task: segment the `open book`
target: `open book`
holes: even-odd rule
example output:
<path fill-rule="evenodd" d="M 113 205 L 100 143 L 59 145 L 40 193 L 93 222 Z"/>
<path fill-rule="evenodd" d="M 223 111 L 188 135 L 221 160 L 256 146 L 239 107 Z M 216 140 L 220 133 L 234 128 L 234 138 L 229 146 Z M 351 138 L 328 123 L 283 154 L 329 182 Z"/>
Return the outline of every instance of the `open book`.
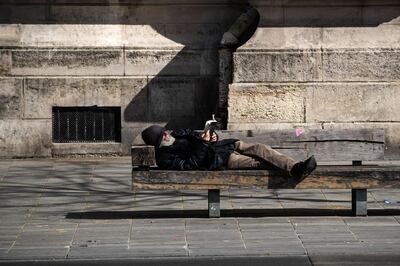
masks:
<path fill-rule="evenodd" d="M 210 131 L 210 136 L 214 135 L 213 134 L 216 130 L 220 129 L 220 123 L 215 119 L 215 115 L 213 113 L 211 120 L 206 121 L 204 128 L 204 133 L 207 133 L 205 132 Z"/>

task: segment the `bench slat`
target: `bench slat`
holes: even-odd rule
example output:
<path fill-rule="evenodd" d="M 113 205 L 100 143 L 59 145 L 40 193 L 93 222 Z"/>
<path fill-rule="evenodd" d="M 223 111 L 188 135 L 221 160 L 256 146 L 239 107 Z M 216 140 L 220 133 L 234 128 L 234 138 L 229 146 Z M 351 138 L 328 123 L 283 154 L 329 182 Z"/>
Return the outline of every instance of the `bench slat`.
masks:
<path fill-rule="evenodd" d="M 281 143 L 279 144 L 302 142 L 313 142 L 336 141 L 356 141 L 367 142 L 384 143 L 384 130 L 380 128 L 370 128 L 366 129 L 302 129 L 303 133 L 296 137 L 295 129 L 264 130 L 225 130 L 219 131 L 219 135 L 224 138 L 236 138 L 244 140 L 255 140 L 262 143 Z"/>
<path fill-rule="evenodd" d="M 362 188 L 400 188 L 400 167 L 394 167 L 364 166 L 360 167 L 344 166 L 337 167 L 333 166 L 320 166 L 314 173 L 298 184 L 293 184 L 291 179 L 279 172 L 271 170 L 237 170 L 215 171 L 169 171 L 161 170 L 139 171 L 133 171 L 132 176 L 133 189 L 174 189 L 178 190 L 183 189 L 221 189 L 233 187 L 263 187 L 275 189 L 282 188 L 310 188 L 339 189 Z"/>

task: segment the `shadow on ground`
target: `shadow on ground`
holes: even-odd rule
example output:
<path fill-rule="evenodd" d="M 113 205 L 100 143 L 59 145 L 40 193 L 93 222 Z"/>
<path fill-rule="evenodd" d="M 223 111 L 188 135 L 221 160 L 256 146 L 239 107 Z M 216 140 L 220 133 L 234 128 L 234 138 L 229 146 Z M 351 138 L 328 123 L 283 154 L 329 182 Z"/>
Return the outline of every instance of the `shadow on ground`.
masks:
<path fill-rule="evenodd" d="M 159 210 L 155 211 L 100 211 L 78 212 L 70 212 L 64 217 L 67 219 L 99 219 L 104 220 L 111 219 L 155 219 L 178 218 L 207 218 L 209 213 L 205 210 Z M 251 209 L 229 210 L 221 210 L 221 217 L 265 217 L 310 216 L 353 216 L 351 210 L 340 210 L 318 209 L 290 208 L 288 209 Z M 381 210 L 369 210 L 368 212 L 369 216 L 373 216 L 400 215 L 400 209 L 383 209 Z"/>

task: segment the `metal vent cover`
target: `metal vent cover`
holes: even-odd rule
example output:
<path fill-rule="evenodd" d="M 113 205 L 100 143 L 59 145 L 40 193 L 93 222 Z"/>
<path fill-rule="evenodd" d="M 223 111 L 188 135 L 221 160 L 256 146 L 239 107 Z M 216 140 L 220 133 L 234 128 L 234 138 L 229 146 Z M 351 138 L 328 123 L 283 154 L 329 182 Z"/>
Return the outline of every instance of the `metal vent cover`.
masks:
<path fill-rule="evenodd" d="M 57 143 L 80 142 L 121 142 L 121 107 L 100 107 L 95 106 L 91 107 L 52 107 L 53 142 Z"/>

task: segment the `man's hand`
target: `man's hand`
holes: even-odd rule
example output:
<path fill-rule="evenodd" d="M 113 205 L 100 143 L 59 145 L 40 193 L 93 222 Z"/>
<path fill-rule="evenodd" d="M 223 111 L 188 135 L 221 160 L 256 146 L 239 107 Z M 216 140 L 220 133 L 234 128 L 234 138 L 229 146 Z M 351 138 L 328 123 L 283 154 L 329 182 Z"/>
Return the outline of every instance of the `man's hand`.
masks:
<path fill-rule="evenodd" d="M 214 131 L 211 137 L 210 135 L 210 131 L 208 129 L 207 131 L 201 134 L 201 138 L 205 141 L 211 142 L 215 142 L 218 141 L 218 136 Z"/>

